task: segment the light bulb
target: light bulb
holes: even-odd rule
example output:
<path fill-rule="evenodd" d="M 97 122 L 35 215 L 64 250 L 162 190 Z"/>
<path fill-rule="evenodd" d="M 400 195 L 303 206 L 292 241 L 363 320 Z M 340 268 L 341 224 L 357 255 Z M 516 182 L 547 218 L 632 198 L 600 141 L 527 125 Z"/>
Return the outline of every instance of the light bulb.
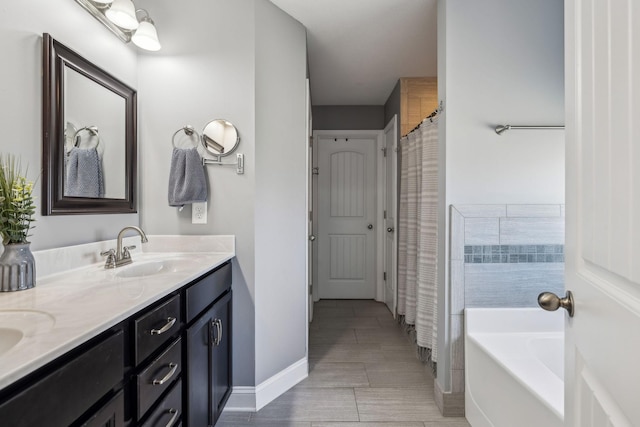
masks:
<path fill-rule="evenodd" d="M 105 14 L 107 18 L 117 26 L 127 30 L 134 30 L 138 28 L 139 24 L 138 19 L 137 21 L 135 6 L 131 0 L 113 0 L 113 2 L 109 9 L 106 10 Z"/>
<path fill-rule="evenodd" d="M 161 45 L 158 39 L 157 31 L 154 24 L 152 20 L 148 18 L 144 18 L 140 23 L 138 28 L 131 38 L 132 42 L 141 48 L 147 50 L 152 51 L 156 51 L 161 49 Z"/>

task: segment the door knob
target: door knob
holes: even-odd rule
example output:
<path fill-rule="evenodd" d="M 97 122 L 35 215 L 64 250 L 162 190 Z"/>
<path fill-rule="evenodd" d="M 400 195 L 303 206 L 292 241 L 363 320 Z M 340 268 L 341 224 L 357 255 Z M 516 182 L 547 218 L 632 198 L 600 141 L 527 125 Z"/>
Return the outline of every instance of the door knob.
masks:
<path fill-rule="evenodd" d="M 392 227 L 388 227 L 387 230 L 387 232 L 394 232 L 394 228 Z"/>
<path fill-rule="evenodd" d="M 367 228 L 370 230 L 373 229 L 373 224 L 368 224 Z"/>
<path fill-rule="evenodd" d="M 544 292 L 538 295 L 538 303 L 540 307 L 548 311 L 554 311 L 561 307 L 567 310 L 569 317 L 573 317 L 574 313 L 574 304 L 572 295 L 571 291 L 566 291 L 566 294 L 564 298 L 560 298 L 552 292 Z"/>
<path fill-rule="evenodd" d="M 309 238 L 310 241 L 314 241 L 316 240 L 316 236 L 314 235 L 310 235 Z"/>

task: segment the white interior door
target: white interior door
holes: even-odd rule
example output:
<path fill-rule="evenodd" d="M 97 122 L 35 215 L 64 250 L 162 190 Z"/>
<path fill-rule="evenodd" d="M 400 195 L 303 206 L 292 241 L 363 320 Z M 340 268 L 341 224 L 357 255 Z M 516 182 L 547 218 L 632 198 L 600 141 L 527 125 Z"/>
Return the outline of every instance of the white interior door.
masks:
<path fill-rule="evenodd" d="M 566 321 L 565 426 L 640 426 L 640 370 L 637 363 L 640 350 L 640 263 L 637 258 L 640 250 L 640 4 L 637 0 L 565 0 L 566 35 L 567 169 L 567 193 L 566 288 L 574 292 L 575 316 Z"/>
<path fill-rule="evenodd" d="M 397 296 L 397 237 L 396 229 L 397 227 L 396 219 L 397 211 L 397 163 L 398 159 L 397 152 L 397 115 L 394 115 L 393 119 L 388 123 L 384 130 L 385 151 L 386 155 L 385 160 L 386 169 L 385 178 L 385 210 L 386 214 L 385 223 L 386 234 L 385 243 L 385 279 L 384 302 L 396 318 Z"/>
<path fill-rule="evenodd" d="M 376 294 L 375 272 L 376 268 L 376 158 L 377 138 L 352 136 L 318 137 L 318 195 L 319 199 L 317 208 L 318 216 L 318 285 L 320 298 L 337 299 L 373 299 Z"/>

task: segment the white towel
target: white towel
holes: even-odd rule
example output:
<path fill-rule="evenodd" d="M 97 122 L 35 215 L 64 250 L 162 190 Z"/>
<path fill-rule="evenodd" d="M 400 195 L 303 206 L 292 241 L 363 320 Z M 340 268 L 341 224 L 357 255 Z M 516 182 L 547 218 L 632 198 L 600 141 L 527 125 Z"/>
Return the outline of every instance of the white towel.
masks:
<path fill-rule="evenodd" d="M 203 164 L 200 156 L 196 148 L 183 149 L 174 147 L 171 160 L 168 193 L 168 201 L 170 206 L 181 206 L 198 202 L 207 202 L 207 183 Z"/>
<path fill-rule="evenodd" d="M 64 195 L 71 197 L 100 198 L 104 197 L 104 183 L 102 165 L 102 161 L 95 147 L 89 148 L 84 148 L 74 147 L 69 151 L 66 161 L 66 169 Z"/>

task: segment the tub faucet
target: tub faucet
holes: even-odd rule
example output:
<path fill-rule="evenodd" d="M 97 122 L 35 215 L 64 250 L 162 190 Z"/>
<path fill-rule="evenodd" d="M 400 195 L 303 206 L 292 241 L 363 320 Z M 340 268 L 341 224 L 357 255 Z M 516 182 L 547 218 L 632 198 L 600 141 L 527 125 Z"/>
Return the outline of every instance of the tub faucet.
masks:
<path fill-rule="evenodd" d="M 141 237 L 141 243 L 147 243 L 148 240 L 144 231 L 140 228 L 136 226 L 126 226 L 118 233 L 117 240 L 117 246 L 116 250 L 112 249 L 102 252 L 101 255 L 107 257 L 105 265 L 105 268 L 115 268 L 129 264 L 132 262 L 130 250 L 135 249 L 136 246 L 129 246 L 123 247 L 122 240 L 126 231 L 130 229 L 136 231 Z"/>

